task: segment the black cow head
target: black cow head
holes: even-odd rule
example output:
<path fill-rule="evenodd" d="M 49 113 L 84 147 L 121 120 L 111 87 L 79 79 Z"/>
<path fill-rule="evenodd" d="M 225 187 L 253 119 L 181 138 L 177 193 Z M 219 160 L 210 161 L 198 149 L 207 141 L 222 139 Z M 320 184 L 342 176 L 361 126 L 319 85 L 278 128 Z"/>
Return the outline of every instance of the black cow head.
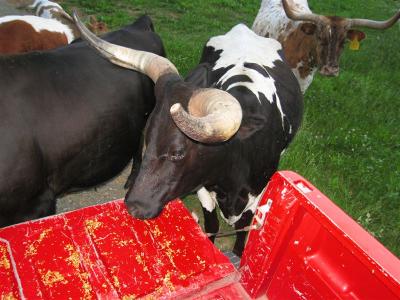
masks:
<path fill-rule="evenodd" d="M 133 185 L 129 190 L 125 199 L 129 212 L 135 217 L 143 219 L 152 218 L 159 214 L 166 202 L 190 192 L 201 185 L 205 184 L 204 179 L 213 179 L 220 174 L 209 174 L 209 168 L 202 168 L 204 164 L 211 165 L 220 164 L 226 154 L 223 150 L 226 143 L 240 128 L 242 117 L 242 109 L 237 100 L 227 92 L 217 89 L 207 89 L 199 88 L 182 80 L 173 64 L 166 59 L 151 53 L 131 49 L 111 44 L 100 39 L 87 30 L 74 13 L 74 18 L 83 38 L 109 60 L 115 64 L 141 72 L 149 76 L 155 82 L 156 106 L 150 117 L 146 126 L 144 142 L 144 154 L 141 167 L 133 177 Z"/>

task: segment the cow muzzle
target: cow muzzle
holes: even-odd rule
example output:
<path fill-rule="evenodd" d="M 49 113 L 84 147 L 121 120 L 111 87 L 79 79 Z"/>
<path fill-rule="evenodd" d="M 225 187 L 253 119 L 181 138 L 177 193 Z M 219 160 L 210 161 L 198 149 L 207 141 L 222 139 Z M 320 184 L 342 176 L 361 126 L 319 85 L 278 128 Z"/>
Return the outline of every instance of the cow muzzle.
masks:
<path fill-rule="evenodd" d="M 333 77 L 337 77 L 339 74 L 339 66 L 334 66 L 324 65 L 320 70 L 320 74 L 324 76 Z"/>
<path fill-rule="evenodd" d="M 162 205 L 158 206 L 152 205 L 150 206 L 140 201 L 126 201 L 125 199 L 125 203 L 129 214 L 135 218 L 143 220 L 147 219 L 151 219 L 156 217 L 160 214 L 162 210 Z"/>

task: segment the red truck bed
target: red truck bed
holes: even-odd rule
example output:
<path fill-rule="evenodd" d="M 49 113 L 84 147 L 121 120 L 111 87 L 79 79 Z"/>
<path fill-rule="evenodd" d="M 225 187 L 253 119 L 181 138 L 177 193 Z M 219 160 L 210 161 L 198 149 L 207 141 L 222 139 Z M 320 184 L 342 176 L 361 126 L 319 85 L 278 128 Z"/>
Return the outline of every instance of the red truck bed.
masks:
<path fill-rule="evenodd" d="M 134 299 L 140 297 L 173 299 L 198 295 L 206 288 L 210 290 L 227 285 L 238 280 L 238 273 L 228 259 L 212 245 L 180 201 L 171 202 L 158 219 L 146 221 L 139 221 L 129 216 L 122 201 L 115 201 L 106 204 L 82 209 L 77 211 L 36 221 L 13 226 L 0 230 L 0 299 Z"/>
<path fill-rule="evenodd" d="M 159 218 L 148 221 L 139 221 L 129 216 L 121 200 L 35 221 L 0 229 L 0 299 L 195 299 L 254 299 L 258 298 L 281 299 L 400 299 L 400 261 L 306 180 L 292 172 L 278 172 L 273 176 L 261 200 L 254 223 L 262 224 L 261 228 L 251 231 L 238 272 L 220 251 L 213 246 L 180 201 L 174 201 L 168 205 Z"/>
<path fill-rule="evenodd" d="M 252 297 L 267 296 L 269 300 L 276 299 L 371 299 L 378 300 L 400 299 L 400 261 L 372 236 L 304 178 L 292 172 L 287 171 L 274 174 L 259 205 L 259 209 L 264 206 L 271 207 L 265 218 L 262 229 L 251 231 L 241 263 L 242 284 Z"/>

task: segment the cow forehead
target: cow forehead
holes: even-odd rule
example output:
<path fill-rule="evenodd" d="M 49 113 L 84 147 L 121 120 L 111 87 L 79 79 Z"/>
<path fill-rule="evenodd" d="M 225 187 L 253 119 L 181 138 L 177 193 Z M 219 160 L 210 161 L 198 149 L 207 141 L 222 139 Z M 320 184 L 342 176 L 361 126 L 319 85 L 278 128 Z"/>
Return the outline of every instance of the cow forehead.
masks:
<path fill-rule="evenodd" d="M 213 70 L 224 68 L 231 65 L 236 65 L 244 60 L 248 63 L 253 63 L 270 68 L 274 67 L 274 62 L 277 60 L 282 60 L 278 51 L 282 49 L 281 43 L 273 39 L 266 38 L 259 36 L 243 24 L 238 24 L 227 33 L 224 35 L 218 36 L 211 38 L 207 44 L 208 47 L 213 47 L 217 51 L 222 50 L 220 57 L 214 66 Z"/>

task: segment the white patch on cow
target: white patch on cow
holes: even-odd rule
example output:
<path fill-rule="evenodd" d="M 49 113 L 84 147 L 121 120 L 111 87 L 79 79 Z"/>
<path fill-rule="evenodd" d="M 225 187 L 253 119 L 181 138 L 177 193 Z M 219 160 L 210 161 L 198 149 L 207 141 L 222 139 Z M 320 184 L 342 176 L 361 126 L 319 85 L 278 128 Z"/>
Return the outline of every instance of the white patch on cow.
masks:
<path fill-rule="evenodd" d="M 268 73 L 266 67 L 271 68 L 275 66 L 274 61 L 282 61 L 278 52 L 282 47 L 280 43 L 275 40 L 261 37 L 256 34 L 243 24 L 240 24 L 233 27 L 229 32 L 224 35 L 214 37 L 209 40 L 207 46 L 212 47 L 217 51 L 222 50 L 220 56 L 212 70 L 217 70 L 222 68 L 226 68 L 233 65 L 219 80 L 218 85 L 222 85 L 228 80 L 234 76 L 241 75 L 245 75 L 249 77 L 252 82 L 236 82 L 227 87 L 226 91 L 238 86 L 242 86 L 248 88 L 256 97 L 261 105 L 260 92 L 264 95 L 271 104 L 273 103 L 273 96 L 276 95 L 276 103 L 277 107 L 280 112 L 282 120 L 282 127 L 284 124 L 284 115 L 277 92 L 274 79 L 271 77 L 266 77 L 259 72 L 253 69 L 245 67 L 245 63 L 250 63 L 255 64 L 263 68 L 266 73 Z"/>
<path fill-rule="evenodd" d="M 36 15 L 39 16 L 43 18 L 50 19 L 57 19 L 55 18 L 54 17 L 51 9 L 45 9 L 39 14 Z"/>
<path fill-rule="evenodd" d="M 197 223 L 199 223 L 199 218 L 195 211 L 192 211 L 191 214 L 193 218 L 196 222 Z"/>
<path fill-rule="evenodd" d="M 220 214 L 221 216 L 226 222 L 227 223 L 232 226 L 238 221 L 239 221 L 243 214 L 249 210 L 254 214 L 257 208 L 263 194 L 264 194 L 265 190 L 265 187 L 262 192 L 257 196 L 251 195 L 252 194 L 248 194 L 248 202 L 245 208 L 242 212 L 242 213 L 237 216 L 229 216 L 227 219 L 223 214 L 221 210 Z"/>
<path fill-rule="evenodd" d="M 210 212 L 214 211 L 217 203 L 216 197 L 216 193 L 214 192 L 210 192 L 204 187 L 203 187 L 197 191 L 197 195 L 200 201 L 203 208 Z"/>
<path fill-rule="evenodd" d="M 35 14 L 38 16 L 49 19 L 52 19 L 59 20 L 53 16 L 53 11 L 63 11 L 63 8 L 57 3 L 45 0 L 37 0 L 32 4 L 31 8 L 36 8 L 36 10 Z"/>
<path fill-rule="evenodd" d="M 286 29 L 291 28 L 296 29 L 301 22 L 293 21 L 289 19 L 286 15 L 282 4 L 282 0 L 263 0 L 260 9 L 252 26 L 252 30 L 259 35 L 264 36 L 268 34 L 270 38 L 273 38 L 278 40 L 283 38 L 284 39 L 289 35 L 292 30 L 289 31 Z M 288 0 L 289 5 L 296 11 L 302 13 L 312 13 L 308 5 L 307 0 Z"/>
<path fill-rule="evenodd" d="M 268 36 L 283 43 L 290 34 L 297 29 L 302 22 L 294 21 L 290 20 L 286 15 L 282 5 L 282 0 L 263 0 L 260 9 L 251 29 L 260 36 Z M 303 95 L 310 85 L 313 79 L 316 69 L 312 70 L 311 74 L 304 78 L 300 76 L 298 68 L 303 66 L 303 62 L 300 61 L 296 67 L 292 70 L 299 82 L 299 84 Z M 312 13 L 308 5 L 307 0 L 288 0 L 290 6 L 296 11 L 302 13 Z"/>
<path fill-rule="evenodd" d="M 61 9 L 59 10 L 63 10 L 61 6 L 57 3 L 51 1 L 45 0 L 35 0 L 32 4 L 27 7 L 32 8 L 36 8 L 36 12 L 37 11 L 41 8 L 45 6 L 51 7 L 55 7 Z"/>
<path fill-rule="evenodd" d="M 46 31 L 61 33 L 65 34 L 69 43 L 74 40 L 74 36 L 72 30 L 67 26 L 55 20 L 42 18 L 35 16 L 29 16 L 23 15 L 25 16 L 6 16 L 0 18 L 0 25 L 4 23 L 15 21 L 19 20 L 30 24 L 35 31 L 40 32 L 43 30 L 48 30 Z"/>
<path fill-rule="evenodd" d="M 291 69 L 297 79 L 299 83 L 300 88 L 303 95 L 313 81 L 314 74 L 316 73 L 317 69 L 318 68 L 313 68 L 309 75 L 303 78 L 300 74 L 299 69 L 301 67 L 304 65 L 303 61 L 301 61 L 297 64 L 296 68 Z"/>

